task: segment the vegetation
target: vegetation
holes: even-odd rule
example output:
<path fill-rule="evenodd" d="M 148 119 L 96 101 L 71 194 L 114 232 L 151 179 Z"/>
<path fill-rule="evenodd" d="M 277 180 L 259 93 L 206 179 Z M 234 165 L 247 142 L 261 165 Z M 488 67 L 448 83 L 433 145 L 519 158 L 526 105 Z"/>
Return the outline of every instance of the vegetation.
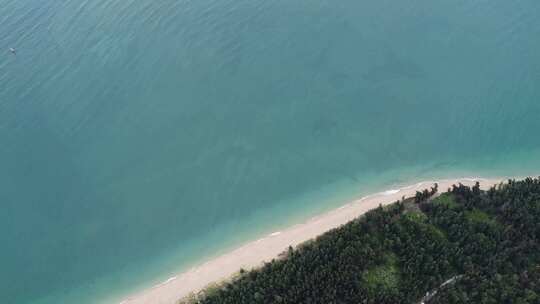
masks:
<path fill-rule="evenodd" d="M 478 184 L 473 187 L 457 185 L 436 198 L 437 187 L 418 193 L 414 198 L 396 203 L 385 208 L 380 207 L 349 223 L 285 253 L 281 259 L 265 264 L 262 268 L 250 271 L 243 271 L 231 281 L 213 287 L 184 301 L 199 304 L 314 303 L 335 304 L 356 303 L 419 303 L 423 301 L 434 304 L 453 303 L 540 303 L 540 179 L 529 178 L 522 181 L 510 181 L 482 192 Z"/>

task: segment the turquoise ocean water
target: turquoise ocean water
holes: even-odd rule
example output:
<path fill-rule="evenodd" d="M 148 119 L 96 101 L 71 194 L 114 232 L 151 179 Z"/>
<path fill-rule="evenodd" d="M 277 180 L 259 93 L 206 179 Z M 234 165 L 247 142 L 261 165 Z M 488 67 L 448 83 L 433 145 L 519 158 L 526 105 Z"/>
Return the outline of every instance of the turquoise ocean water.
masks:
<path fill-rule="evenodd" d="M 130 1 L 112 0 L 76 1 L 0 0 L 0 302 L 14 304 L 101 303 L 153 284 L 200 261 L 223 252 L 243 242 L 338 205 L 352 197 L 432 177 L 519 175 L 540 173 L 540 2 L 536 0 L 484 0 L 430 1 L 348 0 L 338 1 L 186 0 Z M 10 54 L 9 47 L 17 48 L 17 55 Z"/>

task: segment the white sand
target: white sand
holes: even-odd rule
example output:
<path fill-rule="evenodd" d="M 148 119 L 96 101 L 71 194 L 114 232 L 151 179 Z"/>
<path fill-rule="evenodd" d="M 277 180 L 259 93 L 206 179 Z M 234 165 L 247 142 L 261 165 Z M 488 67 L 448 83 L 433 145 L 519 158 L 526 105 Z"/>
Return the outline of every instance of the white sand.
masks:
<path fill-rule="evenodd" d="M 394 189 L 367 196 L 324 214 L 311 219 L 304 223 L 270 234 L 266 237 L 249 243 L 233 251 L 218 257 L 194 268 L 189 271 L 179 274 L 152 288 L 123 300 L 121 304 L 173 304 L 190 293 L 199 291 L 210 283 L 225 279 L 237 272 L 242 268 L 249 269 L 260 266 L 265 261 L 271 260 L 287 249 L 290 245 L 294 246 L 320 235 L 329 230 L 340 226 L 352 220 L 370 210 L 379 206 L 392 203 L 404 197 L 414 196 L 417 190 L 421 190 L 431 187 L 436 181 L 439 185 L 439 192 L 444 192 L 454 184 L 460 183 L 471 186 L 478 180 L 481 184 L 481 188 L 486 189 L 504 180 L 502 179 L 461 178 L 451 180 L 427 181 L 398 189 Z"/>

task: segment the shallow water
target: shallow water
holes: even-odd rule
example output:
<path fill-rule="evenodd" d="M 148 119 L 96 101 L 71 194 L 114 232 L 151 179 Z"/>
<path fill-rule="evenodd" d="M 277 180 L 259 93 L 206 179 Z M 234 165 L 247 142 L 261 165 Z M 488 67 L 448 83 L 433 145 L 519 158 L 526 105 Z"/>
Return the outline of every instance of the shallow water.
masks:
<path fill-rule="evenodd" d="M 540 3 L 534 0 L 450 1 L 338 1 L 120 1 L 116 0 L 72 1 L 0 0 L 0 54 L 0 253 L 0 295 L 5 303 L 90 303 L 168 278 L 173 273 L 270 229 L 332 207 L 352 196 L 423 178 L 471 175 L 519 175 L 540 173 L 540 86 Z M 16 57 L 7 50 L 16 47 Z"/>

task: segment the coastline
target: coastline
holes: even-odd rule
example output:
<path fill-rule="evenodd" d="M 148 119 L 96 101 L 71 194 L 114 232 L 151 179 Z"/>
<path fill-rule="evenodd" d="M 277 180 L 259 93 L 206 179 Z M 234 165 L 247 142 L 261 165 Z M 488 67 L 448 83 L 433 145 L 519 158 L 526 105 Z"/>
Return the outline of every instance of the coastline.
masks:
<path fill-rule="evenodd" d="M 479 181 L 483 190 L 507 180 L 507 178 L 468 178 L 443 179 L 430 181 L 425 181 L 395 189 L 391 189 L 368 195 L 325 213 L 316 216 L 304 222 L 286 228 L 280 231 L 275 231 L 258 240 L 250 241 L 238 248 L 194 267 L 187 271 L 175 275 L 163 282 L 152 287 L 124 298 L 119 304 L 175 304 L 179 300 L 193 292 L 197 292 L 210 284 L 228 279 L 242 268 L 249 269 L 261 266 L 263 262 L 276 258 L 290 246 L 294 247 L 306 241 L 314 238 L 332 229 L 336 228 L 381 205 L 387 205 L 395 202 L 403 197 L 415 196 L 416 191 L 428 188 L 438 182 L 440 192 L 444 192 L 454 184 L 460 183 L 470 186 Z"/>

